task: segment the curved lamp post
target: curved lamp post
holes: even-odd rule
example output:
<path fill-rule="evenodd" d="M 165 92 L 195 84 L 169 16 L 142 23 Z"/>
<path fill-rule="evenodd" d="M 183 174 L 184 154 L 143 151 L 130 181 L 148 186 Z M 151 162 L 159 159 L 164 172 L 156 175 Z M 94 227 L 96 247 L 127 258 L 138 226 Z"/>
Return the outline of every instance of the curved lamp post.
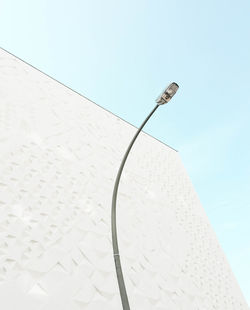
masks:
<path fill-rule="evenodd" d="M 162 105 L 170 101 L 177 91 L 179 87 L 177 83 L 171 83 L 162 93 L 156 100 L 157 104 L 150 114 L 149 114 L 136 133 L 129 145 L 123 158 L 119 168 L 114 186 L 112 200 L 111 222 L 112 234 L 112 238 L 113 252 L 116 270 L 117 277 L 119 288 L 121 300 L 122 302 L 123 310 L 130 310 L 129 302 L 128 299 L 125 285 L 123 277 L 121 265 L 119 251 L 117 236 L 116 213 L 116 205 L 118 188 L 120 179 L 126 160 L 133 145 L 137 137 L 149 119 L 160 105 Z"/>

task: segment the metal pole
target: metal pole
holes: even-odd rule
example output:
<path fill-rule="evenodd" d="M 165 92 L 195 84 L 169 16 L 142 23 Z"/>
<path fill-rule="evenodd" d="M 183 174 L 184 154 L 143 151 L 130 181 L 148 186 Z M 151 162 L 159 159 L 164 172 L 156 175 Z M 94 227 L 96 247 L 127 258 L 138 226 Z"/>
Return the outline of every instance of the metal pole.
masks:
<path fill-rule="evenodd" d="M 116 213 L 116 207 L 117 195 L 119 184 L 120 178 L 126 161 L 130 151 L 137 137 L 147 122 L 159 106 L 159 104 L 157 104 L 150 114 L 149 114 L 136 133 L 129 145 L 123 158 L 119 168 L 114 186 L 112 200 L 111 222 L 112 228 L 112 238 L 113 252 L 116 270 L 117 277 L 119 288 L 121 300 L 122 302 L 123 310 L 130 310 L 130 308 L 127 294 L 123 276 L 120 258 L 119 251 L 117 236 Z"/>

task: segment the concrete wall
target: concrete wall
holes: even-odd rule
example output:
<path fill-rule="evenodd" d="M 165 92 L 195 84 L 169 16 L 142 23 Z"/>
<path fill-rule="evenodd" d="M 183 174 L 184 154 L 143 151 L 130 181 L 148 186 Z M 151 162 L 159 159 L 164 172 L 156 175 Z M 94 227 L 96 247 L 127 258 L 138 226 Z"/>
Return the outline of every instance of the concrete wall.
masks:
<path fill-rule="evenodd" d="M 136 129 L 122 120 L 4 51 L 0 49 L 0 215 L 0 308 L 6 310 L 113 310 L 122 309 L 119 294 L 112 254 L 110 223 L 110 208 L 113 183 L 123 154 Z M 176 151 L 142 132 L 126 164 L 119 191 L 117 210 L 121 256 L 131 309 L 177 310 L 248 309 L 243 297 L 184 168 Z"/>

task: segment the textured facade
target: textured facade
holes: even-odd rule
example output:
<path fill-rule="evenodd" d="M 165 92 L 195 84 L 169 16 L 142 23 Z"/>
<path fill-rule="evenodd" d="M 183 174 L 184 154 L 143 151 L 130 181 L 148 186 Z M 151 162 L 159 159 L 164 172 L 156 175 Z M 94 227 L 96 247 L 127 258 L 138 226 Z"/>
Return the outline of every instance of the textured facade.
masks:
<path fill-rule="evenodd" d="M 0 308 L 6 310 L 122 310 L 112 254 L 110 222 L 110 209 L 113 183 L 123 154 L 136 129 L 132 126 L 13 56 L 0 49 L 0 140 L 1 144 L 0 181 Z M 141 133 L 126 164 L 119 189 L 117 210 L 118 234 L 122 263 L 131 309 L 144 310 L 244 310 L 248 308 L 184 168 L 177 152 L 146 134 Z"/>

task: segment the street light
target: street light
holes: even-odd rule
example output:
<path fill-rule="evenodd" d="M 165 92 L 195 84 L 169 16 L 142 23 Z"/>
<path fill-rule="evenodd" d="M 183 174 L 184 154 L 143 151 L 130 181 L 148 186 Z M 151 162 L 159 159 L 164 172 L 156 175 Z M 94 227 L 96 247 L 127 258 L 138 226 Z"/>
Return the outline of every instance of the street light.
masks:
<path fill-rule="evenodd" d="M 159 106 L 169 102 L 178 90 L 179 86 L 175 83 L 171 83 L 162 93 L 156 100 L 157 104 L 150 114 L 149 114 L 145 120 L 139 128 L 130 143 L 125 153 L 119 168 L 116 178 L 114 186 L 112 200 L 111 221 L 112 237 L 113 253 L 116 270 L 117 278 L 123 310 L 130 310 L 130 308 L 123 276 L 120 259 L 118 243 L 117 235 L 116 214 L 116 205 L 118 188 L 120 179 L 126 160 L 133 145 L 137 137 L 147 122 Z"/>

